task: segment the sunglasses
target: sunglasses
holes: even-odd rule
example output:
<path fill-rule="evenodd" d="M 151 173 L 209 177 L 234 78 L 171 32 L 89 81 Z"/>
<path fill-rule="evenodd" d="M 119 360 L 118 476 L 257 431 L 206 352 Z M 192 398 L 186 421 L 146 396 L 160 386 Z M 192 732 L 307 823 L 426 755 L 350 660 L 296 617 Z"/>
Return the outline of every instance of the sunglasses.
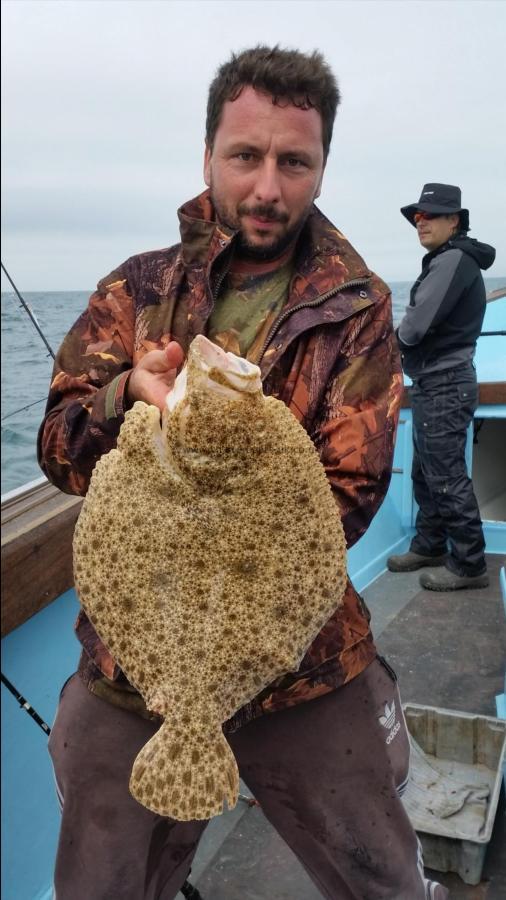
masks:
<path fill-rule="evenodd" d="M 444 216 L 446 214 L 441 214 L 429 213 L 420 211 L 416 211 L 414 215 L 414 222 L 417 223 L 422 220 L 431 220 L 439 218 Z"/>

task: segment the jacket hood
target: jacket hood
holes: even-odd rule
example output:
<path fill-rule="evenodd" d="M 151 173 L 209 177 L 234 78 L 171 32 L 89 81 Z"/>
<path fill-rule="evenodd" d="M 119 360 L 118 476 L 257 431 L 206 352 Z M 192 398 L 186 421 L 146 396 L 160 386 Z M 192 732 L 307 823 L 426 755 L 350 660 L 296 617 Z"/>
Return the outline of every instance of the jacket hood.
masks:
<path fill-rule="evenodd" d="M 462 235 L 451 239 L 448 243 L 449 247 L 460 249 L 460 250 L 473 258 L 480 268 L 486 270 L 493 264 L 496 254 L 496 250 L 490 245 L 478 241 L 478 240 Z"/>

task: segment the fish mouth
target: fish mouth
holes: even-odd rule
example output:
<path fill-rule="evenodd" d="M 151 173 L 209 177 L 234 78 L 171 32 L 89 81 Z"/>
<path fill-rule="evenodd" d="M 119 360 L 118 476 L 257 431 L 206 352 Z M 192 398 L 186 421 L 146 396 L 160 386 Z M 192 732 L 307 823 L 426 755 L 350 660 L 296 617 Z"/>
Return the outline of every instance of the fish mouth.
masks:
<path fill-rule="evenodd" d="M 235 393 L 252 393 L 261 389 L 261 375 L 259 367 L 245 359 L 221 348 L 203 335 L 198 335 L 191 344 L 189 354 L 188 364 L 194 366 L 207 376 L 209 380 L 223 386 L 229 386 Z"/>
<path fill-rule="evenodd" d="M 170 412 L 185 396 L 189 379 L 200 379 L 210 391 L 224 395 L 238 401 L 243 395 L 257 393 L 262 390 L 261 373 L 259 367 L 245 359 L 216 345 L 203 335 L 197 335 L 191 343 L 188 354 L 187 364 L 177 378 L 174 387 L 167 396 L 166 404 Z"/>
<path fill-rule="evenodd" d="M 197 335 L 190 348 L 190 352 L 195 356 L 201 365 L 207 369 L 212 369 L 216 368 L 225 373 L 233 373 L 237 375 L 251 377 L 259 374 L 259 368 L 251 362 L 228 351 L 223 350 L 220 346 L 216 345 L 203 335 Z"/>
<path fill-rule="evenodd" d="M 212 342 L 203 335 L 197 335 L 191 346 L 190 352 L 197 358 L 201 365 L 207 368 L 218 368 L 226 372 L 230 367 L 229 354 L 220 347 Z"/>

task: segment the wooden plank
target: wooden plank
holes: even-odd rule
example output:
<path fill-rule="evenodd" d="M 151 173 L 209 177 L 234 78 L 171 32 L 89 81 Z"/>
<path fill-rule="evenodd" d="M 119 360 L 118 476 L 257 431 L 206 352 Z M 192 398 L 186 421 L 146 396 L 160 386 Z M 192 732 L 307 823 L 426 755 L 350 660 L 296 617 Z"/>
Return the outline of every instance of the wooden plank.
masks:
<path fill-rule="evenodd" d="M 46 481 L 40 484 L 26 490 L 22 490 L 14 496 L 2 501 L 1 512 L 1 516 L 2 534 L 4 528 L 14 519 L 19 518 L 24 512 L 29 513 L 37 507 L 42 505 L 45 506 L 51 501 L 57 501 L 51 505 L 59 505 L 65 495 L 58 488 Z"/>
<path fill-rule="evenodd" d="M 494 290 L 487 293 L 486 298 L 487 303 L 501 298 L 506 297 L 506 286 Z"/>
<path fill-rule="evenodd" d="M 479 403 L 485 405 L 491 405 L 506 404 L 506 381 L 502 381 L 500 382 L 484 382 L 479 384 Z"/>
<path fill-rule="evenodd" d="M 66 495 L 50 485 L 44 485 L 45 490 L 33 492 L 32 496 L 22 495 L 13 502 L 9 501 L 2 513 L 5 524 L 2 529 L 1 570 L 2 586 L 1 637 L 20 625 L 73 585 L 72 554 L 72 541 L 74 528 L 82 503 L 82 498 Z"/>
<path fill-rule="evenodd" d="M 479 384 L 479 403 L 482 405 L 493 405 L 506 404 L 506 381 L 498 382 L 483 382 Z M 403 395 L 402 408 L 411 408 L 411 400 L 409 392 L 409 387 L 405 386 Z"/>

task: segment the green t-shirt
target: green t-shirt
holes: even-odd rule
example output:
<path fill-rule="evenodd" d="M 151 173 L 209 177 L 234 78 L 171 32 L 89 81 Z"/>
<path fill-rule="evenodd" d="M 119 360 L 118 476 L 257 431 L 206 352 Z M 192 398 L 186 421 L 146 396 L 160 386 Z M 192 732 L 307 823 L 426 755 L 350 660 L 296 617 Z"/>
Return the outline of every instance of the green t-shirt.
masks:
<path fill-rule="evenodd" d="M 223 293 L 218 297 L 213 311 L 208 322 L 207 337 L 224 349 L 255 362 L 259 359 L 264 342 L 273 323 L 281 311 L 287 299 L 293 265 L 291 260 L 276 270 L 262 274 L 229 273 Z"/>

